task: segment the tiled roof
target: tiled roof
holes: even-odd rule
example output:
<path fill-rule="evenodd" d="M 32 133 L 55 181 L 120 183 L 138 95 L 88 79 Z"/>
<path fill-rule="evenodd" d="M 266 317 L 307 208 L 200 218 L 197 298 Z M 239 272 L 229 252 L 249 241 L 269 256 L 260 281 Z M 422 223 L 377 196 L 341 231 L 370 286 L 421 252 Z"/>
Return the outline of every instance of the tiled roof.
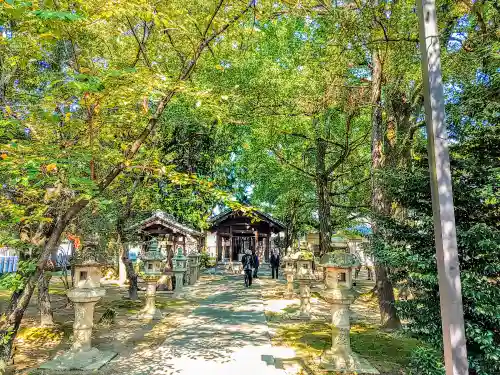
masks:
<path fill-rule="evenodd" d="M 251 211 L 255 215 L 259 216 L 266 221 L 270 222 L 281 229 L 283 230 L 287 227 L 284 224 L 270 215 L 260 211 L 252 208 Z M 209 223 L 212 225 L 216 225 L 221 222 L 225 220 L 233 211 L 232 209 L 226 209 L 217 215 L 209 219 Z"/>
<path fill-rule="evenodd" d="M 151 223 L 156 222 L 167 227 L 184 234 L 188 234 L 197 237 L 202 237 L 203 233 L 196 230 L 192 228 L 182 224 L 175 220 L 173 216 L 168 214 L 163 211 L 158 210 L 154 212 L 152 216 L 126 229 L 130 231 L 144 227 Z"/>

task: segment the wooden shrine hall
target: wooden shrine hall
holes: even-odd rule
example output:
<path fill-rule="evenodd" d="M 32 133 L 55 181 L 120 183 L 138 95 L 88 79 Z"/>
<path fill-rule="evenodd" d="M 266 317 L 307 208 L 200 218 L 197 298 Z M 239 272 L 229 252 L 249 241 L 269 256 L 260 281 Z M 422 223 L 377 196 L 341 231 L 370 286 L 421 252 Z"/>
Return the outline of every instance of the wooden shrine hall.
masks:
<path fill-rule="evenodd" d="M 278 234 L 285 230 L 285 226 L 271 216 L 256 210 L 246 213 L 239 211 L 227 210 L 209 220 L 209 232 L 215 233 L 216 237 L 216 257 L 217 261 L 240 261 L 242 256 L 247 249 L 256 251 L 260 259 L 268 262 L 270 257 L 271 241 L 272 234 Z"/>
<path fill-rule="evenodd" d="M 204 233 L 195 230 L 178 222 L 171 216 L 161 211 L 155 211 L 153 215 L 127 229 L 130 234 L 134 233 L 140 239 L 141 247 L 141 252 L 144 251 L 150 240 L 154 237 L 158 240 L 159 249 L 168 259 L 169 265 L 176 251 L 180 248 L 185 256 L 192 252 L 199 252 L 203 245 L 204 237 Z"/>

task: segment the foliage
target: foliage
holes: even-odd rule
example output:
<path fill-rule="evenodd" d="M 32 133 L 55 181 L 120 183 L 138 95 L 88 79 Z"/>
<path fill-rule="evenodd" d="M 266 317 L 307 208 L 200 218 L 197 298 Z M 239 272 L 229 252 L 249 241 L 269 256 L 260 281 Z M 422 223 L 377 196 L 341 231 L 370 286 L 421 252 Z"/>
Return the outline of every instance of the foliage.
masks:
<path fill-rule="evenodd" d="M 500 240 L 499 213 L 500 191 L 496 187 L 500 178 L 498 152 L 500 145 L 500 134 L 497 128 L 486 126 L 468 133 L 467 139 L 451 147 L 456 221 L 467 341 L 471 367 L 479 375 L 491 375 L 500 370 L 500 333 L 497 328 L 500 323 L 500 311 L 498 305 L 500 298 Z M 430 191 L 428 183 L 429 177 L 425 150 L 421 149 L 412 167 L 385 174 L 387 187 L 395 201 L 405 213 L 399 217 L 378 219 L 384 233 L 375 238 L 375 250 L 379 258 L 394 270 L 392 277 L 410 298 L 398 301 L 397 306 L 402 317 L 409 320 L 408 328 L 411 332 L 439 349 L 442 345 L 441 338 L 436 332 L 441 332 L 438 288 Z"/>
<path fill-rule="evenodd" d="M 3 274 L 0 278 L 0 289 L 7 289 L 13 292 L 19 291 L 23 289 L 25 284 L 28 279 L 34 272 L 36 268 L 36 263 L 32 261 L 19 261 L 18 266 L 17 272 L 13 273 L 7 273 Z"/>
<path fill-rule="evenodd" d="M 410 375 L 445 375 L 442 356 L 440 355 L 432 348 L 418 347 L 412 353 L 410 359 Z"/>
<path fill-rule="evenodd" d="M 210 257 L 208 253 L 204 251 L 200 253 L 200 267 L 205 269 L 214 267 L 216 265 L 216 261 L 215 258 Z"/>
<path fill-rule="evenodd" d="M 382 331 L 373 326 L 358 323 L 352 325 L 350 336 L 352 349 L 372 364 L 383 374 L 394 375 L 407 374 L 409 371 L 412 352 L 419 346 L 419 340 L 401 334 Z M 273 338 L 273 343 L 277 345 L 283 345 L 291 347 L 303 358 L 311 358 L 309 365 L 316 366 L 314 359 L 321 355 L 324 351 L 331 347 L 331 325 L 316 322 L 301 324 L 280 324 L 276 329 L 276 334 Z M 282 312 L 265 312 L 271 313 L 270 320 L 276 319 Z M 318 368 L 313 369 L 317 371 L 322 371 Z"/>

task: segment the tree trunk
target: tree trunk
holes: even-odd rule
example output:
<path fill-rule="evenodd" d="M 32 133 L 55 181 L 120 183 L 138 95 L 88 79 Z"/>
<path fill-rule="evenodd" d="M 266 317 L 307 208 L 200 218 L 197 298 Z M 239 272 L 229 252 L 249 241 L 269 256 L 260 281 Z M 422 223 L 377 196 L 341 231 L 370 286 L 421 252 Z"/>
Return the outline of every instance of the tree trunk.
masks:
<path fill-rule="evenodd" d="M 372 161 L 372 209 L 375 215 L 386 215 L 390 214 L 390 202 L 388 202 L 383 190 L 378 181 L 377 171 L 383 167 L 383 152 L 382 147 L 384 138 L 383 133 L 381 99 L 382 77 L 382 64 L 377 51 L 373 52 L 372 91 L 371 95 L 372 111 L 372 137 L 371 141 Z M 388 271 L 385 266 L 379 263 L 375 256 L 376 286 L 381 318 L 381 323 L 383 327 L 392 328 L 396 328 L 400 327 L 400 321 L 397 315 L 393 287 L 388 277 Z M 376 217 L 372 224 L 372 230 L 374 235 L 378 233 L 378 229 L 376 225 Z"/>
<path fill-rule="evenodd" d="M 132 261 L 129 258 L 128 254 L 128 250 L 122 242 L 123 234 L 122 221 L 118 219 L 118 243 L 121 248 L 120 253 L 120 258 L 124 265 L 126 273 L 126 276 L 129 281 L 129 286 L 128 290 L 129 294 L 129 298 L 132 300 L 138 300 L 138 294 L 137 292 L 138 288 L 137 275 L 134 270 Z"/>
<path fill-rule="evenodd" d="M 4 368 L 11 360 L 11 354 L 14 341 L 20 326 L 23 315 L 28 305 L 30 299 L 36 286 L 38 279 L 41 275 L 41 271 L 37 269 L 32 277 L 29 278 L 23 291 L 19 293 L 19 296 L 14 302 L 12 298 L 7 309 L 10 315 L 5 315 L 5 319 L 0 330 L 0 368 Z"/>
<path fill-rule="evenodd" d="M 330 204 L 328 186 L 328 179 L 325 162 L 327 147 L 326 142 L 318 136 L 316 142 L 316 179 L 315 179 L 318 203 L 319 233 L 319 240 L 320 256 L 331 251 L 331 240 L 332 230 L 330 222 Z"/>
<path fill-rule="evenodd" d="M 40 313 L 40 327 L 50 327 L 54 325 L 53 317 L 53 313 L 51 307 L 49 292 L 49 287 L 51 276 L 51 274 L 45 271 L 39 279 L 38 284 L 38 306 Z"/>
<path fill-rule="evenodd" d="M 125 204 L 123 208 L 123 214 L 118 218 L 117 223 L 118 243 L 120 247 L 120 259 L 125 269 L 127 279 L 129 280 L 129 298 L 132 300 L 138 300 L 138 290 L 137 275 L 134 270 L 132 262 L 129 258 L 128 249 L 124 244 L 123 241 L 126 237 L 124 229 L 124 224 L 130 217 L 132 213 L 132 206 L 134 194 L 140 183 L 140 179 L 136 179 L 133 184 L 132 188 L 127 196 Z"/>
<path fill-rule="evenodd" d="M 132 262 L 129 260 L 124 264 L 126 264 L 127 272 L 127 276 L 129 280 L 129 298 L 132 300 L 137 300 L 138 298 L 138 277 L 133 268 Z"/>
<path fill-rule="evenodd" d="M 24 313 L 28 306 L 30 300 L 46 265 L 48 259 L 51 254 L 56 251 L 59 244 L 61 235 L 70 221 L 87 205 L 89 201 L 85 199 L 81 199 L 71 206 L 63 216 L 58 218 L 56 223 L 52 230 L 47 236 L 48 240 L 46 241 L 42 252 L 39 258 L 36 269 L 33 275 L 28 278 L 23 288 L 20 292 L 20 296 L 16 299 L 11 298 L 9 305 L 6 310 L 9 314 L 3 314 L 3 319 L 0 325 L 0 367 L 11 360 L 11 354 L 13 343 L 19 329 Z"/>

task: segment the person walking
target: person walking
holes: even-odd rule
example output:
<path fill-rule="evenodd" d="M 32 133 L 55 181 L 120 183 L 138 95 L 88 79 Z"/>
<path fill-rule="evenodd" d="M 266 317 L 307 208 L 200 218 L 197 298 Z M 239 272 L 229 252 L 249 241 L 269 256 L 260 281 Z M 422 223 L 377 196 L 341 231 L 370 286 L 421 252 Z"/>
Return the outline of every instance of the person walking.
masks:
<path fill-rule="evenodd" d="M 274 278 L 278 279 L 278 273 L 280 262 L 280 258 L 279 253 L 280 252 L 274 251 L 271 256 L 270 261 L 272 272 L 272 276 L 273 280 Z"/>
<path fill-rule="evenodd" d="M 254 250 L 253 253 L 254 267 L 253 278 L 258 278 L 258 277 L 259 259 L 257 254 Z"/>
<path fill-rule="evenodd" d="M 245 286 L 248 287 L 252 285 L 252 269 L 254 266 L 254 259 L 250 250 L 246 250 L 245 254 L 242 258 L 242 262 L 243 268 L 245 275 Z"/>

